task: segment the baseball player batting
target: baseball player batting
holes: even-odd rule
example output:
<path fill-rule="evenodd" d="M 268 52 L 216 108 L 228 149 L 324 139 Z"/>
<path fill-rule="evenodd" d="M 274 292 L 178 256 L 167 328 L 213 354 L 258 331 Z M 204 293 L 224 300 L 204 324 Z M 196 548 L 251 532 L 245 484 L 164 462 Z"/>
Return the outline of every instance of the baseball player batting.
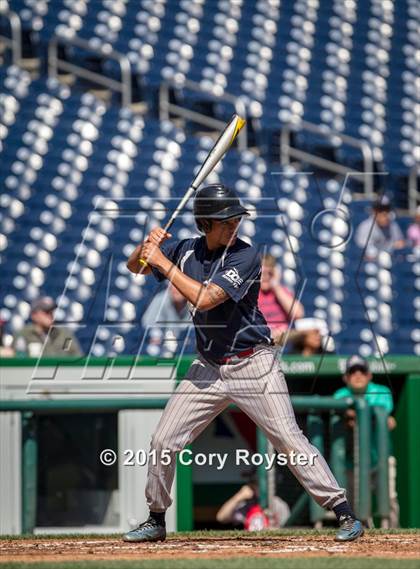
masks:
<path fill-rule="evenodd" d="M 241 219 L 249 214 L 234 191 L 221 184 L 213 184 L 200 189 L 194 197 L 194 216 L 201 237 L 174 241 L 168 240 L 172 235 L 160 227 L 153 229 L 143 243 L 134 250 L 127 263 L 129 270 L 138 274 L 141 259 L 143 274 L 153 274 L 158 281 L 168 279 L 190 303 L 196 338 L 198 356 L 168 402 L 151 441 L 151 448 L 158 458 L 164 450 L 170 461 L 149 461 L 146 494 L 150 515 L 146 521 L 123 536 L 124 541 L 137 542 L 165 540 L 165 512 L 172 502 L 170 494 L 176 467 L 175 455 L 194 440 L 211 421 L 233 402 L 255 422 L 279 453 L 303 453 L 307 456 L 317 455 L 313 465 L 288 464 L 289 468 L 313 499 L 321 506 L 335 512 L 339 526 L 335 539 L 339 541 L 352 541 L 362 536 L 365 530 L 347 502 L 345 489 L 340 487 L 325 460 L 304 435 L 296 421 L 287 386 L 266 321 L 257 304 L 261 271 L 261 259 L 257 248 L 238 238 L 237 233 Z"/>

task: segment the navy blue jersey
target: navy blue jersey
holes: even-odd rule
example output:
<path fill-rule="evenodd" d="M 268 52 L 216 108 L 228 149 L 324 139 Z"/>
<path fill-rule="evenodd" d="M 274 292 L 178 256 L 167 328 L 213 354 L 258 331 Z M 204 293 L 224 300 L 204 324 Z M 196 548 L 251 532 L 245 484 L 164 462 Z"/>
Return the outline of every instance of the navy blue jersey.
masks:
<path fill-rule="evenodd" d="M 258 295 L 260 286 L 261 266 L 261 257 L 258 249 L 238 238 L 232 246 L 226 249 L 224 246 L 212 251 L 207 248 L 205 236 L 173 242 L 165 241 L 161 248 L 162 252 L 187 275 L 201 283 L 207 284 L 211 282 L 218 285 L 231 297 L 211 310 L 200 312 L 192 306 L 192 316 L 195 327 L 197 348 L 204 358 L 213 361 L 228 357 L 261 343 L 271 343 L 271 333 L 266 321 L 258 307 Z M 156 267 L 152 267 L 153 274 L 160 281 L 165 278 Z"/>

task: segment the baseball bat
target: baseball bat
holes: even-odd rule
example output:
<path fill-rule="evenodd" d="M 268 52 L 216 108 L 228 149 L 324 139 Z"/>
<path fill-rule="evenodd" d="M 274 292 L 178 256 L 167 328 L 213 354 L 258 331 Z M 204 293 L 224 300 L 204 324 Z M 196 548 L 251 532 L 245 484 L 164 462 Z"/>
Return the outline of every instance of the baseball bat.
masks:
<path fill-rule="evenodd" d="M 164 231 L 168 231 L 190 198 L 223 157 L 234 141 L 240 131 L 247 121 L 235 113 L 222 132 L 212 148 L 182 199 L 174 211 L 164 227 Z M 144 267 L 148 266 L 147 262 L 140 258 L 139 263 Z"/>

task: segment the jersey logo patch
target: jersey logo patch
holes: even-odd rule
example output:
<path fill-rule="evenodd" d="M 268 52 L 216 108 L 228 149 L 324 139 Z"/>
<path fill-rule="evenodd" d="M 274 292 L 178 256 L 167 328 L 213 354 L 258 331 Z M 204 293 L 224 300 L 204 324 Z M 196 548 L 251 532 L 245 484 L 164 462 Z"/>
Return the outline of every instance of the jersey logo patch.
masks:
<path fill-rule="evenodd" d="M 243 285 L 243 280 L 240 276 L 237 269 L 233 268 L 228 270 L 221 276 L 230 282 L 234 287 L 234 288 L 238 288 L 242 283 Z"/>

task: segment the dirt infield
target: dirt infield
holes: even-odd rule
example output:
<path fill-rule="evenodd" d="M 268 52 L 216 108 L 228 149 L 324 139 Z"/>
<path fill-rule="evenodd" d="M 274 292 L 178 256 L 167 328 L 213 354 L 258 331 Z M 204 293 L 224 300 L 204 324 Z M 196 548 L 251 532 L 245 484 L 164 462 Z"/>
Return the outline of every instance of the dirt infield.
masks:
<path fill-rule="evenodd" d="M 420 559 L 420 533 L 381 533 L 367 532 L 363 538 L 355 543 L 342 544 L 334 542 L 332 534 L 296 535 L 250 536 L 246 534 L 240 537 L 192 537 L 184 538 L 178 534 L 161 543 L 129 544 L 113 537 L 78 537 L 5 539 L 0 541 L 0 563 L 13 562 L 37 562 L 104 560 L 167 559 L 195 558 L 214 559 L 251 556 L 258 557 L 370 557 L 409 559 Z"/>

